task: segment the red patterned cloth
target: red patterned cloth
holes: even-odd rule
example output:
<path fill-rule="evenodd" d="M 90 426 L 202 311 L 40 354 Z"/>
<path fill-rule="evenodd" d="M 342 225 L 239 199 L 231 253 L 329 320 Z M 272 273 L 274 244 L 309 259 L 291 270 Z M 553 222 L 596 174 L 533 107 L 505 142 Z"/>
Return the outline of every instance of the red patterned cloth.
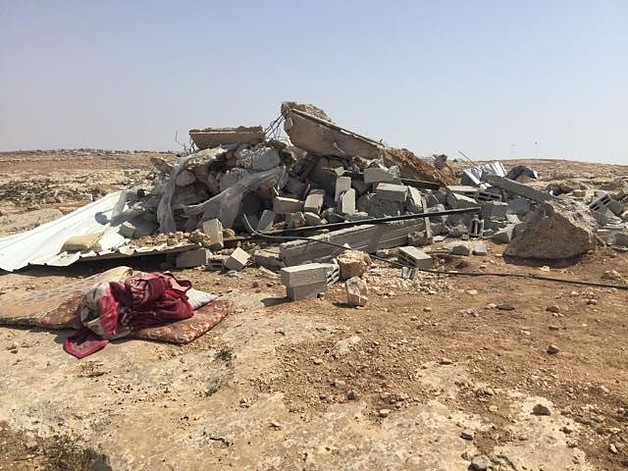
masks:
<path fill-rule="evenodd" d="M 78 358 L 82 358 L 103 348 L 107 345 L 107 340 L 126 336 L 141 329 L 160 326 L 192 317 L 194 312 L 185 293 L 192 287 L 191 282 L 185 280 L 179 281 L 170 273 L 144 273 L 119 281 L 104 282 L 96 285 L 84 295 L 80 315 L 83 328 L 65 340 L 63 349 Z"/>

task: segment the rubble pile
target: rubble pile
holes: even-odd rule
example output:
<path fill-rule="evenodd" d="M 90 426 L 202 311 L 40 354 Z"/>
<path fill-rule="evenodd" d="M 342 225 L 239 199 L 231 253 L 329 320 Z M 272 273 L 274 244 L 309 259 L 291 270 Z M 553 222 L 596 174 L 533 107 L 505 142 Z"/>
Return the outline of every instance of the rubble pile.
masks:
<path fill-rule="evenodd" d="M 487 255 L 486 238 L 508 245 L 504 255 L 521 258 L 554 259 L 580 256 L 604 242 L 620 250 L 628 250 L 628 186 L 614 192 L 585 190 L 567 182 L 542 188 L 532 183 L 538 176 L 535 171 L 521 165 L 507 171 L 500 161 L 474 165 L 455 175 L 445 155 L 433 155 L 433 159 L 419 158 L 406 149 L 395 149 L 335 124 L 324 111 L 312 105 L 284 102 L 280 108 L 281 115 L 266 132 L 262 127 L 210 128 L 189 131 L 198 150 L 181 156 L 173 163 L 154 157 L 150 184 L 123 191 L 109 217 L 98 211 L 95 218 L 116 232 L 117 239 L 99 232 L 75 234 L 89 238 L 103 238 L 77 254 L 68 254 L 70 245 L 64 244 L 59 254 L 73 262 L 81 255 L 101 256 L 107 248 L 127 256 L 160 251 L 179 251 L 177 267 L 205 266 L 212 269 L 242 270 L 250 262 L 273 269 L 299 267 L 282 274 L 290 299 L 316 296 L 337 280 L 353 280 L 346 286 L 352 305 L 364 305 L 369 297 L 362 281 L 371 263 L 368 253 L 395 259 L 398 267 L 404 266 L 403 279 L 414 279 L 417 271 L 432 269 L 435 256 Z M 281 123 L 288 138 L 281 140 L 277 132 Z"/>

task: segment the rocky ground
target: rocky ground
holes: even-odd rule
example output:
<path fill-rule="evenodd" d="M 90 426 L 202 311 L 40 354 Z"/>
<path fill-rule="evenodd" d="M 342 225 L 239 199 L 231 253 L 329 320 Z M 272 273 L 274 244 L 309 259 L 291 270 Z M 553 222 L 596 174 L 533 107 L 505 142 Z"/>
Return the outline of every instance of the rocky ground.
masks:
<path fill-rule="evenodd" d="M 628 292 L 621 289 L 488 275 L 468 276 L 423 275 L 414 280 L 402 280 L 399 270 L 377 261 L 366 277 L 370 287 L 369 304 L 363 308 L 347 307 L 342 285 L 334 286 L 323 299 L 289 303 L 276 275 L 251 267 L 233 277 L 197 269 L 177 271 L 177 276 L 192 280 L 195 286 L 235 300 L 238 311 L 194 343 L 182 347 L 134 340 L 114 342 L 101 352 L 80 361 L 63 352 L 61 344 L 68 332 L 0 328 L 0 469 L 113 469 L 117 470 L 220 469 L 280 470 L 377 469 L 611 470 L 628 468 L 628 356 L 626 350 Z M 25 230 L 81 205 L 88 199 L 143 180 L 150 170 L 149 153 L 0 153 L 0 232 L 7 234 Z M 620 284 L 628 281 L 628 254 L 602 249 L 578 260 L 553 264 L 520 263 L 502 258 L 503 247 L 490 244 L 487 256 L 442 258 L 441 266 L 451 270 L 539 275 L 596 283 Z M 537 160 L 524 162 L 541 173 L 540 188 L 558 180 L 573 185 L 611 189 L 628 180 L 627 166 Z M 113 262 L 59 268 L 31 268 L 0 276 L 0 300 L 31 290 L 54 289 L 65 282 L 110 268 Z M 169 268 L 166 257 L 128 261 L 136 269 L 157 270 Z M 609 270 L 616 270 L 624 280 L 605 279 Z M 523 162 L 505 162 L 507 167 Z"/>

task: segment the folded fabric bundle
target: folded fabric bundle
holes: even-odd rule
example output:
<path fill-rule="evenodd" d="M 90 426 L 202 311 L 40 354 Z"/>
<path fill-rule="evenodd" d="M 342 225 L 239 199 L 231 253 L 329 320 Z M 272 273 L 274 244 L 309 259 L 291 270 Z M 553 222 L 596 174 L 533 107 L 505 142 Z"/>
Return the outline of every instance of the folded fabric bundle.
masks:
<path fill-rule="evenodd" d="M 192 317 L 195 314 L 186 294 L 191 288 L 191 282 L 184 280 L 178 280 L 170 273 L 142 273 L 132 276 L 125 272 L 118 281 L 101 281 L 85 292 L 79 308 L 81 327 L 79 331 L 65 340 L 64 345 L 65 351 L 78 358 L 83 358 L 105 347 L 109 340 L 125 337 L 141 329 L 160 326 Z"/>

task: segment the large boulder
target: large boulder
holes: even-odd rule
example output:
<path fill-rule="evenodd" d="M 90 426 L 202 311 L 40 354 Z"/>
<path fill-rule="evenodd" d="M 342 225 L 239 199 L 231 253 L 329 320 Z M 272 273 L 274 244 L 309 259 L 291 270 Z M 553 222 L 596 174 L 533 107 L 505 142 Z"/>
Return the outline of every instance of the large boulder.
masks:
<path fill-rule="evenodd" d="M 586 206 L 579 202 L 573 201 L 552 200 L 540 204 L 526 216 L 522 224 L 516 226 L 511 242 L 506 246 L 505 255 L 521 258 L 546 259 L 562 259 L 569 258 L 584 254 L 596 247 L 596 235 L 597 223 Z"/>

